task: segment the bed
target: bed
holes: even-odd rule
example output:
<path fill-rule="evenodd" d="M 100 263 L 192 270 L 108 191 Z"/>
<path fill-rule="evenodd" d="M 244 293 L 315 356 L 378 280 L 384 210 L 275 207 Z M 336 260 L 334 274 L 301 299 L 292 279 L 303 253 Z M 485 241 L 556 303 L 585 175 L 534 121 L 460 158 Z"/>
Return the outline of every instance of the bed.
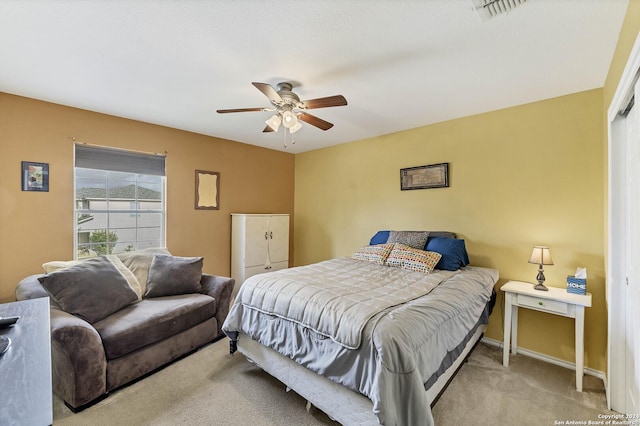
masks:
<path fill-rule="evenodd" d="M 483 334 L 495 297 L 494 286 L 498 279 L 498 270 L 470 265 L 463 240 L 448 232 L 406 231 L 379 231 L 368 244 L 350 256 L 254 276 L 243 283 L 222 328 L 229 337 L 232 353 L 238 350 L 250 360 L 338 422 L 348 425 L 432 425 L 431 406 Z"/>

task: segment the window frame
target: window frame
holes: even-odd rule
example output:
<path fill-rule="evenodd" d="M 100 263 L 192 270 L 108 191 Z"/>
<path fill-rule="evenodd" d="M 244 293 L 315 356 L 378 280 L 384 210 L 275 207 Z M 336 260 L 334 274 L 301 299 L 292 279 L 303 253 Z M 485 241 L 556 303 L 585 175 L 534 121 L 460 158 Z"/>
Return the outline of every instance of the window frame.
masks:
<path fill-rule="evenodd" d="M 128 240 L 114 244 L 131 243 L 133 250 L 149 247 L 156 247 L 156 244 L 148 245 L 143 242 L 159 241 L 159 247 L 166 247 L 166 233 L 167 213 L 166 209 L 167 183 L 165 168 L 165 156 L 161 156 L 162 168 L 160 172 L 157 154 L 135 152 L 107 147 L 89 146 L 85 144 L 76 144 L 74 148 L 74 161 L 73 176 L 74 244 L 73 251 L 75 260 L 95 257 L 101 254 L 114 254 L 129 250 L 120 250 L 112 252 L 108 248 L 106 253 L 96 253 L 95 251 L 87 256 L 80 256 L 81 245 L 92 243 L 81 241 L 80 234 L 84 231 L 80 225 L 88 221 L 80 222 L 80 217 L 89 218 L 96 215 L 104 215 L 105 227 L 99 226 L 93 230 L 104 229 L 107 234 L 107 245 L 110 232 L 119 230 L 133 230 L 135 237 L 132 241 Z M 105 208 L 91 208 L 91 198 L 78 198 L 79 183 L 84 177 L 78 175 L 79 169 L 96 171 L 105 175 L 97 179 L 97 187 L 104 186 L 104 198 Z M 123 179 L 118 179 L 117 175 L 123 173 L 130 175 L 134 193 L 132 198 L 116 198 L 110 197 L 109 190 L 113 188 L 109 183 L 121 180 L 124 184 L 126 175 L 122 175 Z M 146 215 L 160 215 L 159 226 L 160 234 L 159 239 L 140 239 L 140 230 L 154 228 L 158 226 L 140 226 L 139 218 Z M 155 186 L 159 184 L 160 200 L 159 208 L 155 209 L 141 207 L 147 199 L 140 199 L 140 188 L 146 188 L 155 191 L 147 186 Z M 81 158 L 80 162 L 76 156 L 79 148 L 82 156 L 90 155 L 94 153 L 99 157 L 102 153 L 106 153 L 107 162 L 98 165 L 98 168 L 87 167 Z M 135 227 L 121 227 L 109 226 L 114 214 L 128 215 L 135 218 Z M 157 169 L 149 173 L 139 173 L 135 168 L 138 161 L 144 161 L 145 157 L 158 164 L 153 165 Z M 135 161 L 131 164 L 123 166 L 122 161 L 118 161 L 118 166 L 110 169 L 108 162 L 111 155 L 115 155 L 116 159 L 121 157 L 127 160 L 129 154 Z M 117 209 L 109 208 L 109 204 L 115 200 L 138 208 Z M 92 230 L 85 231 L 90 235 Z M 158 179 L 157 183 L 151 182 Z M 145 186 L 146 180 L 149 185 Z"/>

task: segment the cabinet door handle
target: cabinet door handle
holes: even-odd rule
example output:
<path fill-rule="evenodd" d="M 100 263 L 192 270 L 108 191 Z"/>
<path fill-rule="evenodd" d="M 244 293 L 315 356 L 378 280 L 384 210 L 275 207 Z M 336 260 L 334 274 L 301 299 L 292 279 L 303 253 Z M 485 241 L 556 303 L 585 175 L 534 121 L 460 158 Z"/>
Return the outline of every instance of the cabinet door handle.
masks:
<path fill-rule="evenodd" d="M 540 301 L 537 303 L 541 306 L 543 306 L 544 305 L 542 301 Z"/>
<path fill-rule="evenodd" d="M 265 240 L 268 240 L 268 232 L 265 232 Z"/>
<path fill-rule="evenodd" d="M 270 234 L 270 239 L 273 239 L 273 234 L 271 231 L 270 233 L 269 236 Z"/>

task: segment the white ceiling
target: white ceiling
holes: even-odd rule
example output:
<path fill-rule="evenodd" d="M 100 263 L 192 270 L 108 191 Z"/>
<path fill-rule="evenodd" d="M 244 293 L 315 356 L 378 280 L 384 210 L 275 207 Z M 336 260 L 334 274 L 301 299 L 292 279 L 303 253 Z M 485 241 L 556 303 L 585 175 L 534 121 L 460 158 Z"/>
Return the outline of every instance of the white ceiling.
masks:
<path fill-rule="evenodd" d="M 305 123 L 285 151 L 296 153 L 413 128 L 437 122 L 587 90 L 603 86 L 629 0 L 531 0 L 506 14 L 483 22 L 470 0 L 188 0 L 158 1 L 0 0 L 0 91 L 284 151 L 284 133 L 261 133 L 270 112 L 217 114 L 216 109 L 271 106 L 267 98 L 250 83 L 254 81 L 275 84 L 290 80 L 302 100 L 341 94 L 349 101 L 347 106 L 311 110 L 313 114 L 336 125 L 326 132 Z"/>

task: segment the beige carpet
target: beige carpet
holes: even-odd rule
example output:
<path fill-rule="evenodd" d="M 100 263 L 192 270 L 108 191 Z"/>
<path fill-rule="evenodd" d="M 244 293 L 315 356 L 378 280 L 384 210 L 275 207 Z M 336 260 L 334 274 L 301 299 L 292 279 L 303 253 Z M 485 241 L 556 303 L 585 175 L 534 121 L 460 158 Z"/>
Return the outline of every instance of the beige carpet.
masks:
<path fill-rule="evenodd" d="M 72 413 L 58 398 L 54 397 L 54 426 L 119 425 L 230 425 L 277 426 L 292 425 L 299 426 L 336 424 L 318 410 L 306 411 L 304 400 L 293 392 L 286 393 L 283 385 L 246 361 L 241 354 L 231 357 L 228 353 L 227 339 L 212 344 L 144 379 L 114 392 L 102 401 L 77 414 Z M 575 374 L 569 370 L 520 355 L 512 356 L 509 368 L 504 368 L 501 363 L 502 350 L 481 343 L 437 403 L 433 410 L 436 425 L 555 425 L 554 421 L 581 420 L 598 420 L 598 414 L 608 414 L 602 381 L 585 375 L 583 394 L 575 391 Z"/>

